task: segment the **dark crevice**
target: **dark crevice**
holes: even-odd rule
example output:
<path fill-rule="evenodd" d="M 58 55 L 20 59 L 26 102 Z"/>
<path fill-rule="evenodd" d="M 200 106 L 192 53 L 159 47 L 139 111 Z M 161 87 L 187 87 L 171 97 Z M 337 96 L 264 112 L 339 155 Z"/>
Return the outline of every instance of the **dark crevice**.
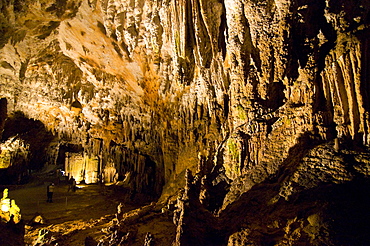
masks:
<path fill-rule="evenodd" d="M 199 0 L 194 0 L 193 3 L 196 3 L 192 6 L 194 11 L 192 11 L 193 17 L 193 26 L 195 23 L 196 27 L 195 27 L 198 32 L 195 32 L 196 35 L 195 38 L 198 49 L 198 52 L 201 57 L 202 64 L 200 64 L 206 68 L 210 68 L 210 67 L 213 57 L 210 37 L 207 31 L 206 25 L 205 25 L 203 17 L 201 13 L 201 8 Z"/>
<path fill-rule="evenodd" d="M 224 59 L 225 59 L 227 50 L 226 46 L 227 34 L 227 30 L 228 26 L 227 25 L 226 12 L 225 7 L 224 0 L 220 0 L 220 2 L 222 5 L 222 13 L 220 17 L 221 19 L 220 28 L 219 26 L 218 45 L 219 51 L 221 51 L 223 58 Z"/>
<path fill-rule="evenodd" d="M 267 89 L 267 99 L 265 100 L 260 99 L 258 100 L 260 104 L 267 108 L 271 111 L 275 111 L 283 105 L 284 105 L 286 100 L 284 91 L 286 88 L 282 81 L 278 81 L 280 82 L 273 82 L 268 84 Z"/>
<path fill-rule="evenodd" d="M 107 35 L 107 32 L 105 27 L 104 24 L 99 21 L 97 21 L 97 26 L 101 32 L 105 35 Z"/>

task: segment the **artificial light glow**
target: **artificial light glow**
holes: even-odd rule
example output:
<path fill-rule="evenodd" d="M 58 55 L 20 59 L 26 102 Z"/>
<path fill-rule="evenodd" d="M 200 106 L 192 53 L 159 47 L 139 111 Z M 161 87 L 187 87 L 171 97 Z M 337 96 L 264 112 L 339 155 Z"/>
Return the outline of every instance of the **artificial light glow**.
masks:
<path fill-rule="evenodd" d="M 98 181 L 98 172 L 99 162 L 98 158 L 93 156 L 89 156 L 83 153 L 73 153 L 67 152 L 65 162 L 65 170 L 66 175 L 75 179 L 77 184 L 84 183 L 84 184 L 97 183 Z"/>
<path fill-rule="evenodd" d="M 1 206 L 1 210 L 4 212 L 8 212 L 9 211 L 9 207 L 6 205 L 4 204 Z"/>
<path fill-rule="evenodd" d="M 1 210 L 4 212 L 9 212 L 10 208 L 10 199 L 4 199 L 3 201 L 2 199 Z"/>

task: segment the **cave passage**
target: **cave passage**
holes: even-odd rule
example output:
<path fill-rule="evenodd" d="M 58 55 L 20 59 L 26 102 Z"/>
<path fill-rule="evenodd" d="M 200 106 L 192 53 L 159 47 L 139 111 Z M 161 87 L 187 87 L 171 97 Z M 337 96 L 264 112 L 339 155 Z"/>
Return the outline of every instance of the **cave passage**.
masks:
<path fill-rule="evenodd" d="M 57 183 L 53 172 L 43 172 L 45 173 L 33 174 L 34 180 L 28 184 L 15 186 L 9 185 L 0 187 L 4 189 L 9 188 L 9 198 L 15 201 L 20 210 L 22 220 L 21 224 L 27 228 L 24 237 L 24 241 L 27 245 L 31 245 L 40 239 L 40 231 L 43 228 L 50 233 L 42 242 L 53 242 L 52 235 L 55 237 L 54 242 L 59 241 L 61 232 L 68 234 L 73 231 L 77 232 L 76 238 L 71 237 L 70 239 L 64 240 L 63 245 L 73 245 L 73 240 L 81 240 L 89 236 L 91 232 L 85 229 L 95 226 L 105 226 L 110 220 L 114 218 L 119 204 L 124 204 L 122 212 L 127 212 L 140 206 L 143 204 L 136 204 L 129 201 L 128 193 L 122 190 L 117 190 L 117 187 L 95 184 L 88 185 L 84 184 L 77 185 L 75 191 L 72 190 L 68 182 L 61 180 Z M 52 202 L 47 202 L 47 186 L 53 182 L 55 186 L 52 198 Z M 12 241 L 7 245 L 12 245 Z M 8 236 L 2 237 L 3 238 L 8 238 Z"/>

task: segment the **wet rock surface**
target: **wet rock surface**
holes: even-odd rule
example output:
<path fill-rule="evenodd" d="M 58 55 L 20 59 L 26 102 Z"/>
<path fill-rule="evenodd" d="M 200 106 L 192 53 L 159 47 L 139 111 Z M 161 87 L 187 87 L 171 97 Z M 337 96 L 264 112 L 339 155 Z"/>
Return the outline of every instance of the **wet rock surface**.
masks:
<path fill-rule="evenodd" d="M 114 184 L 116 188 L 125 190 L 124 198 L 136 204 L 154 204 L 110 220 L 105 236 L 87 235 L 81 240 L 87 245 L 101 244 L 156 245 L 280 245 L 296 244 L 325 245 L 365 245 L 370 243 L 366 234 L 369 215 L 365 208 L 369 205 L 367 190 L 369 170 L 369 53 L 369 1 L 324 0 L 315 2 L 282 0 L 276 1 L 235 0 L 225 1 L 209 0 L 174 1 L 64 0 L 2 1 L 0 5 L 0 95 L 1 175 L 10 179 L 5 183 L 24 184 L 44 167 L 59 167 L 79 182 Z M 94 221 L 91 226 L 103 226 Z"/>

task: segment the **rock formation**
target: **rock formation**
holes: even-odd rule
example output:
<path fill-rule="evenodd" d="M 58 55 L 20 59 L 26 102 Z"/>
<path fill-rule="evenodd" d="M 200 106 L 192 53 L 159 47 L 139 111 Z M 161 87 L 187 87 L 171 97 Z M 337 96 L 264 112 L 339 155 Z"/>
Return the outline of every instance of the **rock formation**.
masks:
<path fill-rule="evenodd" d="M 368 244 L 370 239 L 366 234 L 370 215 L 365 208 L 368 204 L 370 125 L 369 81 L 370 77 L 369 44 L 370 1 L 366 0 L 322 0 L 316 1 L 294 0 L 132 0 L 128 1 L 118 0 L 5 0 L 0 3 L 0 123 L 3 141 L 16 135 L 28 144 L 29 157 L 23 158 L 21 163 L 29 169 L 39 169 L 40 165 L 71 165 L 69 170 L 79 181 L 100 182 L 123 182 L 131 191 L 131 198 L 142 201 L 155 200 L 171 208 L 177 229 L 175 245 L 286 245 L 290 244 L 335 245 Z M 6 115 L 11 119 L 20 114 L 27 120 L 41 123 L 42 146 L 27 140 L 26 132 L 10 130 L 5 121 Z M 32 159 L 36 152 L 45 153 L 38 160 Z M 78 166 L 82 159 L 90 165 Z M 148 233 L 147 242 L 156 241 Z M 21 165 L 15 160 L 12 165 Z"/>

